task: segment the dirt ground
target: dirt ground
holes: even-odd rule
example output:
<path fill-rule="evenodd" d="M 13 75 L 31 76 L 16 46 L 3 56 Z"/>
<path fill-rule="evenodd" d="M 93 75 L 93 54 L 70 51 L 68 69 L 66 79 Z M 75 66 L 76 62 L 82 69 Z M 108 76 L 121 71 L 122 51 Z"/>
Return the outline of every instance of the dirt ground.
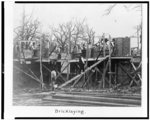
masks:
<path fill-rule="evenodd" d="M 29 87 L 19 88 L 15 88 L 13 92 L 13 105 L 18 106 L 57 106 L 74 105 L 71 103 L 63 103 L 55 102 L 57 103 L 50 101 L 43 101 L 42 99 L 45 97 L 49 96 L 54 93 L 51 90 L 51 89 L 43 91 L 41 90 L 40 86 L 38 87 L 39 86 L 33 88 Z M 86 90 L 88 89 L 75 88 L 69 89 L 71 88 L 64 88 L 60 90 L 56 90 L 54 91 L 58 93 L 63 92 L 84 92 L 98 94 L 115 95 L 126 95 L 130 96 L 135 95 L 140 95 L 141 93 L 141 88 L 139 87 L 131 87 L 133 88 L 127 87 L 124 87 L 120 88 L 116 89 L 118 90 L 110 89 L 109 89 L 91 90 L 93 89 Z M 76 106 L 81 104 L 75 104 Z"/>

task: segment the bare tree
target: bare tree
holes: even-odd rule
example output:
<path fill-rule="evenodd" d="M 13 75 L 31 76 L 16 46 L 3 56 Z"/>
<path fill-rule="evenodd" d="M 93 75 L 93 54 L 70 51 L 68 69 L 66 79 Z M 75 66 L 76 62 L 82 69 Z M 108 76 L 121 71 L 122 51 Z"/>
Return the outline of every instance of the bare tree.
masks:
<path fill-rule="evenodd" d="M 118 6 L 120 6 L 120 5 L 124 8 L 126 8 L 124 9 L 128 11 L 131 10 L 140 11 L 141 13 L 141 17 L 142 15 L 142 4 L 113 4 L 109 5 L 107 9 L 106 9 L 104 14 L 103 15 L 103 16 L 111 14 L 111 13 L 113 10 L 114 9 Z"/>
<path fill-rule="evenodd" d="M 60 47 L 62 52 L 69 51 L 67 52 L 71 53 L 72 48 L 78 44 L 80 40 L 81 41 L 88 42 L 93 40 L 95 35 L 95 33 L 93 29 L 89 28 L 89 27 L 86 23 L 85 25 L 85 20 L 81 21 L 70 21 L 66 23 L 60 24 L 59 24 L 58 28 L 54 28 L 54 26 L 52 29 L 54 38 L 52 39 L 55 39 Z M 67 50 L 65 49 L 66 47 L 67 49 Z"/>
<path fill-rule="evenodd" d="M 85 37 L 85 39 L 86 37 L 88 41 L 86 42 L 90 43 L 94 43 L 95 32 L 91 27 L 90 29 L 88 25 L 86 25 L 85 28 L 85 33 L 84 31 Z"/>
<path fill-rule="evenodd" d="M 24 40 L 27 41 L 31 41 L 37 37 L 38 37 L 39 31 L 38 31 L 40 23 L 38 20 L 39 19 L 32 20 L 32 15 L 29 16 L 25 15 L 25 11 L 24 10 L 22 18 L 22 22 L 20 26 L 19 26 L 14 29 L 14 30 L 15 35 L 16 33 L 15 38 L 14 40 L 17 41 L 21 40 L 20 41 Z"/>
<path fill-rule="evenodd" d="M 114 4 L 110 5 L 105 11 L 105 14 L 103 15 L 108 15 L 112 12 L 113 8 L 118 4 Z"/>

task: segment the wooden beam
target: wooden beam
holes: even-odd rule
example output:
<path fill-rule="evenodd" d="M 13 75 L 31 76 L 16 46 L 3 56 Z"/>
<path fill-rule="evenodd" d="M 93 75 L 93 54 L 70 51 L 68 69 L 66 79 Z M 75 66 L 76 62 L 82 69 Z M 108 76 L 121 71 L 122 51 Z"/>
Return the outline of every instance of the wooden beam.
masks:
<path fill-rule="evenodd" d="M 99 67 L 95 67 L 95 70 L 101 74 L 103 73 L 97 68 Z"/>
<path fill-rule="evenodd" d="M 130 63 L 132 66 L 134 70 L 135 75 L 137 70 L 138 70 L 133 63 L 134 62 L 130 62 Z M 137 77 L 138 76 L 140 80 L 142 80 L 140 75 L 137 73 Z M 139 68 L 140 68 L 140 67 L 139 66 Z"/>
<path fill-rule="evenodd" d="M 60 76 L 63 80 L 64 81 L 66 82 L 66 80 L 61 74 L 59 71 L 55 71 L 59 74 L 60 74 Z"/>
<path fill-rule="evenodd" d="M 94 73 L 93 71 L 88 77 L 87 82 L 86 80 L 82 87 L 85 87 L 87 83 L 90 83 L 88 82 L 92 79 L 90 79 L 91 77 Z"/>
<path fill-rule="evenodd" d="M 63 59 L 62 65 L 61 63 L 61 67 L 62 67 L 67 59 L 66 60 L 67 54 L 64 61 Z"/>
<path fill-rule="evenodd" d="M 81 75 L 74 83 L 71 87 L 74 87 L 79 81 L 82 77 Z"/>
<path fill-rule="evenodd" d="M 47 68 L 43 63 L 42 65 L 43 67 L 50 72 L 51 72 L 51 70 Z"/>
<path fill-rule="evenodd" d="M 59 86 L 59 88 L 61 88 L 67 85 L 75 80 L 79 77 L 83 75 L 84 75 L 84 73 L 88 72 L 90 70 L 94 67 L 101 63 L 101 62 L 105 60 L 110 56 L 107 56 L 103 58 L 102 59 L 91 66 L 87 68 L 84 72 L 74 77 L 70 80 Z"/>
<path fill-rule="evenodd" d="M 30 68 L 29 70 L 32 74 L 33 76 L 39 80 L 40 80 L 34 73 Z"/>
<path fill-rule="evenodd" d="M 97 62 L 101 54 L 101 51 L 99 51 L 99 55 L 98 53 L 96 60 L 94 61 Z"/>
<path fill-rule="evenodd" d="M 84 80 L 82 85 L 81 88 L 83 88 L 83 86 L 86 82 L 88 78 L 86 74 L 89 74 L 89 70 L 88 72 L 84 74 Z"/>
<path fill-rule="evenodd" d="M 123 66 L 119 63 L 120 68 L 134 81 L 138 86 L 138 82 L 130 75 L 131 74 L 127 72 Z"/>
<path fill-rule="evenodd" d="M 14 68 L 18 70 L 19 71 L 20 71 L 26 75 L 40 83 L 42 86 L 43 83 L 38 79 L 27 73 L 21 69 L 17 67 L 14 66 Z"/>
<path fill-rule="evenodd" d="M 74 77 L 70 80 L 59 86 L 59 88 L 61 88 L 76 80 L 78 78 L 84 74 L 82 73 Z"/>
<path fill-rule="evenodd" d="M 50 57 L 51 55 L 54 51 L 56 48 L 56 46 L 55 46 L 49 55 Z"/>
<path fill-rule="evenodd" d="M 61 72 L 62 72 L 67 68 L 70 63 L 68 63 L 65 67 Z M 57 75 L 56 80 L 61 74 L 63 73 L 61 73 Z"/>

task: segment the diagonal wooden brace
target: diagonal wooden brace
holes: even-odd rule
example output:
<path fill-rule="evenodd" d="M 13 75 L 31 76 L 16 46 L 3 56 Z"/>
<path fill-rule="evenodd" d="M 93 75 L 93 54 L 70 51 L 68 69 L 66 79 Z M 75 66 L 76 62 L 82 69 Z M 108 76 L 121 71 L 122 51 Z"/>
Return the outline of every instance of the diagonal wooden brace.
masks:
<path fill-rule="evenodd" d="M 133 81 L 138 85 L 140 84 L 136 81 L 137 80 L 133 78 L 130 73 L 126 71 L 124 67 L 119 63 L 120 68 L 132 79 L 131 83 Z"/>

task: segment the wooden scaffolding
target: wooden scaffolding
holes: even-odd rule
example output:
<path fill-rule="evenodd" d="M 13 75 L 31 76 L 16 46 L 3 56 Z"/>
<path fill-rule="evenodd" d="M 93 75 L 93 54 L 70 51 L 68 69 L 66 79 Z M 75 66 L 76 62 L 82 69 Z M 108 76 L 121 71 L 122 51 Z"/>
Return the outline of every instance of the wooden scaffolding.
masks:
<path fill-rule="evenodd" d="M 132 57 L 113 57 L 112 54 L 111 42 L 112 40 L 111 36 L 109 36 L 109 49 L 108 47 L 109 52 L 108 53 L 110 54 L 106 54 L 106 44 L 107 43 L 103 42 L 103 47 L 102 54 L 103 52 L 103 57 L 100 57 L 100 51 L 99 53 L 95 59 L 93 58 L 90 59 L 86 58 L 85 60 L 87 65 L 89 60 L 90 61 L 94 62 L 92 65 L 88 66 L 87 67 L 84 72 L 80 72 L 82 73 L 76 75 L 70 79 L 68 70 L 68 66 L 75 60 L 64 59 L 68 62 L 65 67 L 61 70 L 59 70 L 55 69 L 57 73 L 56 81 L 60 77 L 63 82 L 57 87 L 60 88 L 60 89 L 68 85 L 71 87 L 75 87 L 80 81 L 84 81 L 83 82 L 81 86 L 83 88 L 88 85 L 89 85 L 90 81 L 91 80 L 93 75 L 95 74 L 96 78 L 95 78 L 96 80 L 98 75 L 102 76 L 98 79 L 102 79 L 101 80 L 97 80 L 99 85 L 99 88 L 105 88 L 107 83 L 107 87 L 112 88 L 112 87 L 121 85 L 123 83 L 116 80 L 118 80 L 119 70 L 117 69 L 121 69 L 126 75 L 130 81 L 129 86 L 132 86 L 133 84 L 138 85 L 140 85 L 141 81 L 141 76 L 139 72 L 141 66 L 141 62 L 137 68 L 136 67 L 133 62 L 132 59 Z M 44 85 L 43 74 L 43 69 L 48 70 L 46 71 L 50 74 L 51 73 L 51 69 L 47 66 L 42 63 L 45 62 L 49 63 L 49 59 L 47 60 L 43 60 L 40 56 L 40 60 L 36 60 L 33 62 L 40 62 L 40 78 L 29 68 L 27 68 L 30 73 L 26 72 L 22 69 L 21 69 L 16 66 L 13 67 L 18 70 L 28 76 L 40 83 L 43 90 Z M 133 71 L 131 72 L 126 69 L 126 64 L 130 65 L 132 67 Z M 67 77 L 64 77 L 62 74 L 63 72 L 67 67 Z M 61 64 L 60 65 L 60 69 L 61 68 L 65 61 L 62 62 L 62 60 L 58 60 L 57 63 L 63 63 Z M 104 42 L 105 38 L 103 35 L 103 40 Z M 75 61 L 78 62 L 78 60 Z M 100 64 L 100 68 L 99 66 Z"/>

